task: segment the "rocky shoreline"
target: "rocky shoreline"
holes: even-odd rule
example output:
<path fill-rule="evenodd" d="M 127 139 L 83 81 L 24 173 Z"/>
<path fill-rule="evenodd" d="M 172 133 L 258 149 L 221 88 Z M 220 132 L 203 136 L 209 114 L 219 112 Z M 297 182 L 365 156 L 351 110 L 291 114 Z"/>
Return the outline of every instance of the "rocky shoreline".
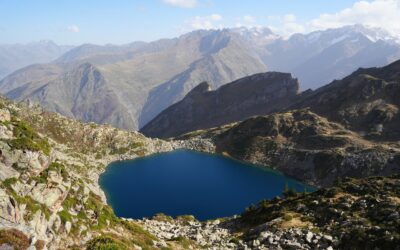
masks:
<path fill-rule="evenodd" d="M 194 220 L 185 221 L 178 217 L 177 219 L 161 220 L 156 218 L 150 219 L 135 220 L 139 223 L 148 231 L 162 240 L 158 243 L 160 247 L 165 247 L 168 241 L 182 237 L 192 240 L 197 245 L 204 249 L 214 250 L 221 249 L 233 250 L 236 249 L 244 250 L 253 249 L 257 250 L 278 249 L 321 249 L 332 250 L 337 246 L 338 240 L 329 235 L 318 233 L 314 233 L 306 229 L 300 229 L 292 228 L 285 230 L 280 230 L 270 231 L 269 225 L 263 225 L 253 230 L 251 238 L 244 240 L 237 238 L 241 235 L 236 233 L 237 227 L 236 216 L 223 221 L 218 220 L 203 222 Z"/>

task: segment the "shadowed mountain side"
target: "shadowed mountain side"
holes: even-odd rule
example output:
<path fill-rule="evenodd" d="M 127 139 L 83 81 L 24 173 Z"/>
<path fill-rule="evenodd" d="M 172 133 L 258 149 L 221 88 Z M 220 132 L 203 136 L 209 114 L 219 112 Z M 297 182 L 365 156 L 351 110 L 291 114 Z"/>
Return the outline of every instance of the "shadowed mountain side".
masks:
<path fill-rule="evenodd" d="M 292 78 L 290 74 L 274 72 L 262 73 L 243 78 L 225 85 L 214 91 L 209 91 L 210 87 L 209 83 L 203 82 L 186 95 L 184 99 L 168 108 L 141 129 L 141 132 L 148 136 L 165 138 L 172 137 L 194 130 L 209 128 L 236 121 L 242 120 L 254 115 L 266 114 L 286 108 L 298 94 L 299 84 L 297 79 Z"/>
<path fill-rule="evenodd" d="M 380 68 L 359 69 L 349 76 L 341 80 L 335 81 L 313 92 L 304 93 L 299 102 L 291 106 L 291 109 L 305 108 L 309 108 L 314 112 L 331 120 L 341 123 L 347 128 L 357 132 L 368 137 L 384 140 L 400 140 L 400 115 L 399 111 L 400 107 L 400 60 L 387 66 Z"/>

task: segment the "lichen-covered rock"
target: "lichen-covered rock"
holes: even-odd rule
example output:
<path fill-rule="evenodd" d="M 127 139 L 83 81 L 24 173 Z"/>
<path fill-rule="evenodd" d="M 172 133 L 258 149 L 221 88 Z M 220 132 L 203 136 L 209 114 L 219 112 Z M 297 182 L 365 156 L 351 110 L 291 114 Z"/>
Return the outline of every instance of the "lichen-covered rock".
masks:
<path fill-rule="evenodd" d="M 9 166 L 6 166 L 4 163 L 0 162 L 0 181 L 3 181 L 10 178 L 18 178 L 20 175 L 20 173 L 16 170 L 13 168 Z"/>
<path fill-rule="evenodd" d="M 3 122 L 7 122 L 11 120 L 11 118 L 10 111 L 8 109 L 2 108 L 0 110 L 0 121 Z"/>

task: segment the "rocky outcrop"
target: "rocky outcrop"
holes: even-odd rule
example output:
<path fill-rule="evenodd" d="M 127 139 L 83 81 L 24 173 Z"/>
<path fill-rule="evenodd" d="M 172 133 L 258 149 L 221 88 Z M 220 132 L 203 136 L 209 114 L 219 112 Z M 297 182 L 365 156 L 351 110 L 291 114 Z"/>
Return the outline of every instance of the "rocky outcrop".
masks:
<path fill-rule="evenodd" d="M 202 83 L 188 93 L 183 100 L 173 105 L 165 110 L 140 130 L 144 134 L 151 137 L 158 137 L 162 138 L 173 137 L 192 131 L 201 129 L 205 129 L 245 119 L 254 115 L 260 115 L 267 114 L 284 109 L 297 97 L 299 86 L 298 81 L 289 74 L 274 72 L 269 72 L 245 77 L 223 86 L 214 91 L 209 91 L 210 87 L 206 82 Z"/>

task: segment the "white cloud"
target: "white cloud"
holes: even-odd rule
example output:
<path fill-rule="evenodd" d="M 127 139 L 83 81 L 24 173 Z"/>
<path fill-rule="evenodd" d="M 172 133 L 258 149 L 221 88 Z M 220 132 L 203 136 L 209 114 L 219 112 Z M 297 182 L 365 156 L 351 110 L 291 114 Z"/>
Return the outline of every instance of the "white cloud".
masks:
<path fill-rule="evenodd" d="M 297 22 L 297 17 L 293 14 L 287 14 L 283 16 L 283 31 L 284 35 L 290 35 L 296 33 L 302 33 L 306 31 L 305 27 L 301 24 Z"/>
<path fill-rule="evenodd" d="M 293 22 L 297 21 L 296 20 L 296 16 L 292 14 L 287 14 L 283 16 L 283 21 L 288 23 Z"/>
<path fill-rule="evenodd" d="M 322 30 L 330 28 L 338 28 L 348 25 L 361 24 L 365 26 L 381 28 L 390 32 L 391 34 L 400 38 L 400 0 L 359 0 L 349 7 L 334 13 L 325 13 L 320 15 L 313 19 L 306 21 L 299 22 L 294 14 L 290 14 L 279 16 L 268 16 L 267 19 L 270 27 L 273 31 L 285 36 L 288 36 L 294 33 L 299 33 L 310 32 L 316 30 Z"/>
<path fill-rule="evenodd" d="M 256 18 L 250 15 L 247 15 L 243 16 L 243 21 L 247 23 L 254 23 L 256 22 Z"/>
<path fill-rule="evenodd" d="M 257 21 L 255 17 L 250 15 L 246 15 L 236 19 L 238 20 L 235 26 L 238 27 L 247 27 L 249 28 L 259 26 L 258 24 L 257 26 Z"/>
<path fill-rule="evenodd" d="M 212 29 L 219 28 L 222 26 L 216 24 L 222 20 L 222 16 L 218 14 L 211 14 L 213 15 L 205 16 L 197 16 L 195 17 L 191 20 L 186 22 L 186 27 L 182 30 L 186 31 L 188 30 L 205 29 Z"/>
<path fill-rule="evenodd" d="M 68 26 L 66 30 L 69 32 L 77 33 L 80 32 L 80 28 L 76 25 L 72 25 Z"/>
<path fill-rule="evenodd" d="M 336 13 L 322 14 L 317 18 L 314 19 L 309 22 L 310 30 L 333 28 L 337 28 L 345 25 L 362 24 L 367 26 L 383 28 L 397 36 L 400 32 L 400 0 L 373 0 L 371 1 L 359 1 L 355 3 L 349 8 L 347 8 Z"/>
<path fill-rule="evenodd" d="M 222 20 L 222 16 L 218 14 L 213 14 L 209 16 L 210 19 L 214 21 L 218 21 Z"/>
<path fill-rule="evenodd" d="M 288 22 L 283 24 L 285 25 L 283 26 L 284 30 L 284 35 L 290 35 L 296 33 L 304 33 L 306 30 L 304 26 L 298 23 L 294 22 Z"/>
<path fill-rule="evenodd" d="M 161 0 L 165 3 L 172 6 L 183 8 L 194 8 L 197 4 L 197 0 Z"/>
<path fill-rule="evenodd" d="M 275 25 L 269 26 L 272 31 L 276 33 L 280 34 L 284 36 L 289 36 L 295 33 L 302 33 L 306 31 L 306 29 L 304 25 L 298 22 L 297 21 L 297 17 L 293 14 L 285 14 L 287 15 L 279 16 L 269 16 L 266 18 L 270 21 L 274 21 Z"/>

